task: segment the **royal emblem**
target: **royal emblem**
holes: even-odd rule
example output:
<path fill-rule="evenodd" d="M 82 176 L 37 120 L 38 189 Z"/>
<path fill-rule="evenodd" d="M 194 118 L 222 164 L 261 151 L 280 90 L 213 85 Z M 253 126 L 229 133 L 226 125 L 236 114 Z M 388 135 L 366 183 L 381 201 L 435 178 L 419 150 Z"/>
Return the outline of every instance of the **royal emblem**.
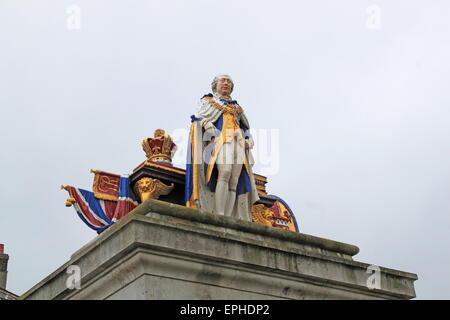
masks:
<path fill-rule="evenodd" d="M 288 207 L 281 201 L 277 200 L 271 207 L 268 207 L 263 204 L 257 204 L 252 206 L 252 221 L 256 223 L 281 229 L 293 231 L 298 233 L 298 228 L 294 217 L 291 213 Z"/>
<path fill-rule="evenodd" d="M 143 149 L 146 154 L 148 160 L 150 161 L 171 163 L 174 154 L 177 148 L 176 144 L 172 140 L 170 136 L 165 134 L 165 131 L 161 129 L 157 129 L 154 133 L 154 138 L 147 138 L 142 141 L 142 145 Z"/>
<path fill-rule="evenodd" d="M 119 192 L 120 184 L 120 175 L 110 173 L 98 170 L 91 170 L 91 173 L 95 174 L 94 178 L 93 187 L 94 196 L 99 199 L 117 201 Z"/>

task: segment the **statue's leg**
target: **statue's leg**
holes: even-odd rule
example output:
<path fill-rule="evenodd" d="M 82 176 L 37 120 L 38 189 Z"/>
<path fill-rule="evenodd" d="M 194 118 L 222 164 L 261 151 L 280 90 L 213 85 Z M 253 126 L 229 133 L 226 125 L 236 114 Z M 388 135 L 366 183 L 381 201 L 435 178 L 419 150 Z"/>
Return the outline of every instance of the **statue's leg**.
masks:
<path fill-rule="evenodd" d="M 225 215 L 228 216 L 232 216 L 232 214 L 237 195 L 236 190 L 239 178 L 242 168 L 242 164 L 236 164 L 232 167 L 230 179 L 228 186 L 229 195 L 228 196 L 228 202 L 227 200 Z"/>
<path fill-rule="evenodd" d="M 229 190 L 228 200 L 226 205 L 225 216 L 232 216 L 233 212 L 234 205 L 237 197 L 236 190 L 238 183 L 243 164 L 239 154 L 241 152 L 239 144 L 235 139 L 233 142 L 233 164 L 231 169 L 231 173 L 228 186 L 229 187 L 228 192 Z"/>
<path fill-rule="evenodd" d="M 219 153 L 216 161 L 218 172 L 218 178 L 215 191 L 215 208 L 214 213 L 222 215 L 226 214 L 225 213 L 225 207 L 228 200 L 229 195 L 229 182 L 231 175 L 232 165 L 227 157 L 232 150 L 230 150 L 230 143 L 225 143 L 222 147 Z"/>

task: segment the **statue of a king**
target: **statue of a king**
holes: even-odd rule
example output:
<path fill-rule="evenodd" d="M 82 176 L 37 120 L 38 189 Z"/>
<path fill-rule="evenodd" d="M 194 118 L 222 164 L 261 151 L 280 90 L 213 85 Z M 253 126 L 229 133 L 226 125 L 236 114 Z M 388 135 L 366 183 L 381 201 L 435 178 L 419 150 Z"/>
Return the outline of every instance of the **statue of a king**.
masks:
<path fill-rule="evenodd" d="M 203 96 L 199 102 L 196 114 L 190 117 L 192 122 L 189 137 L 186 170 L 185 200 L 188 207 L 198 208 L 200 210 L 251 221 L 251 206 L 259 199 L 252 170 L 254 161 L 251 153 L 254 143 L 249 131 L 250 127 L 248 120 L 241 106 L 230 97 L 235 85 L 229 75 L 221 75 L 214 78 L 212 85 L 212 93 Z"/>

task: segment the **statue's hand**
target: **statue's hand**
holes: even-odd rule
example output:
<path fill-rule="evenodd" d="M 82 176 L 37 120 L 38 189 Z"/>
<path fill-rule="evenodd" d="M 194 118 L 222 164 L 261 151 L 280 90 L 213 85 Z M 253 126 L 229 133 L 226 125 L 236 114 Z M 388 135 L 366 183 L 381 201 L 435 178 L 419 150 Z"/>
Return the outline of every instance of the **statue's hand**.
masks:
<path fill-rule="evenodd" d="M 215 138 L 220 134 L 217 128 L 212 124 L 211 125 L 207 127 L 205 131 L 205 135 L 204 139 L 205 141 L 209 141 Z"/>
<path fill-rule="evenodd" d="M 245 144 L 246 148 L 251 149 L 253 149 L 254 145 L 254 142 L 252 138 L 248 138 L 246 139 L 245 140 Z"/>

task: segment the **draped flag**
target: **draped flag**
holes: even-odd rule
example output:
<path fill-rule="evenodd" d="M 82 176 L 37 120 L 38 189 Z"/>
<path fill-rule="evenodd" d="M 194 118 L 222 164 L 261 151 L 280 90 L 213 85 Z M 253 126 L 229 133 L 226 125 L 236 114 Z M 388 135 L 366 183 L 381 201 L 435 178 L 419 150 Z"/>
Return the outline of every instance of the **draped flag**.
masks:
<path fill-rule="evenodd" d="M 73 206 L 81 220 L 90 228 L 100 233 L 107 228 L 123 217 L 136 207 L 138 203 L 130 187 L 128 176 L 124 176 L 116 175 L 100 171 L 91 171 L 95 174 L 93 192 L 71 186 L 63 186 L 70 196 L 66 203 L 66 206 Z"/>

